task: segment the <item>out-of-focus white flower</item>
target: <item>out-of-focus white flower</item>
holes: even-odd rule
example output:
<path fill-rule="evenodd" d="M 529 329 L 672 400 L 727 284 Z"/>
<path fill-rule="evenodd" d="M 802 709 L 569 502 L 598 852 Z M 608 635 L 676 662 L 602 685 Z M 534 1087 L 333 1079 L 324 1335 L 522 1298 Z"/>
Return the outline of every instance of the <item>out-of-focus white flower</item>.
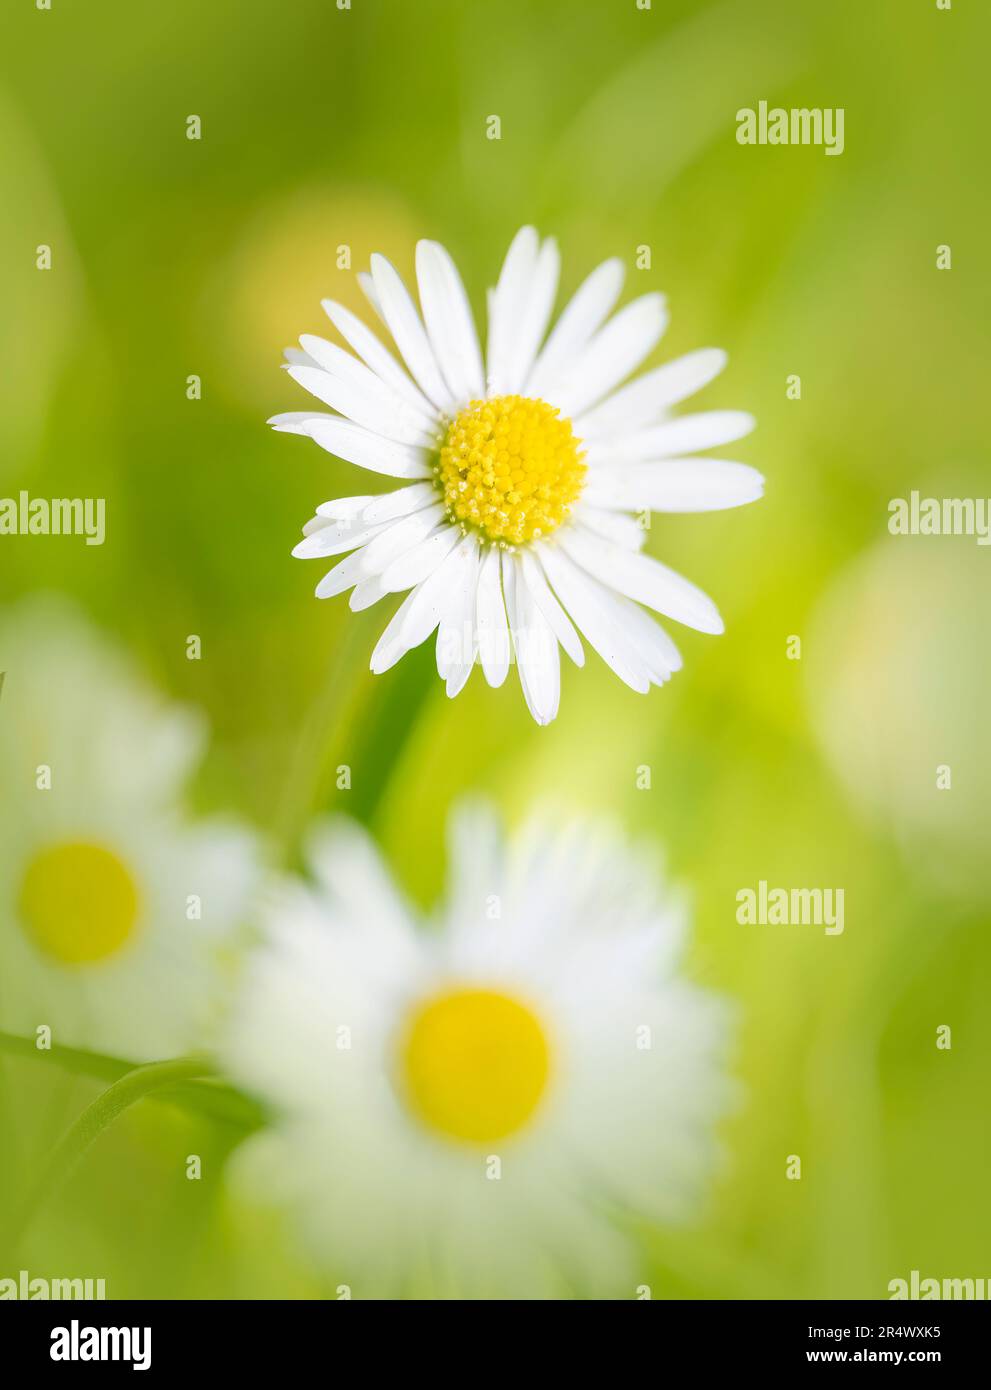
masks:
<path fill-rule="evenodd" d="M 536 722 L 547 724 L 557 713 L 560 689 L 559 646 L 580 666 L 585 659 L 579 632 L 623 681 L 639 693 L 666 682 L 682 664 L 677 648 L 639 604 L 698 630 L 719 634 L 723 622 L 710 599 L 686 579 L 641 552 L 646 533 L 634 513 L 704 511 L 739 506 L 762 495 L 763 478 L 745 464 L 690 455 L 740 439 L 754 427 L 744 412 L 721 410 L 672 419 L 669 411 L 716 376 L 727 360 L 720 349 L 699 350 L 622 384 L 656 346 L 668 322 L 664 296 L 646 293 L 611 316 L 624 279 L 621 261 L 607 260 L 584 281 L 547 335 L 558 286 L 559 256 L 555 242 L 524 226 L 509 248 L 497 285 L 488 294 L 488 348 L 484 361 L 464 286 L 449 253 L 435 241 L 418 243 L 416 261 L 421 314 L 389 260 L 377 255 L 361 283 L 404 358 L 405 368 L 351 311 L 328 299 L 323 308 L 353 352 L 311 334 L 287 352 L 290 376 L 336 413 L 294 412 L 272 417 L 275 429 L 309 436 L 329 452 L 370 471 L 404 480 L 397 492 L 331 500 L 319 506 L 293 553 L 302 558 L 348 555 L 319 582 L 318 598 L 351 591 L 352 610 L 410 590 L 372 654 L 371 670 L 381 673 L 437 631 L 437 667 L 451 697 L 463 688 L 477 660 L 491 686 L 501 685 L 514 654 L 524 695 Z"/>
<path fill-rule="evenodd" d="M 108 1053 L 129 1060 L 163 1059 L 205 1042 L 225 973 L 223 958 L 257 879 L 253 837 L 230 823 L 188 820 L 181 805 L 182 788 L 201 754 L 203 727 L 188 711 L 167 703 L 143 682 L 126 660 L 70 607 L 51 599 L 22 603 L 0 615 L 0 668 L 6 672 L 0 711 L 0 777 L 3 785 L 5 829 L 0 845 L 0 1029 L 26 1036 L 47 1025 L 55 1043 Z"/>
<path fill-rule="evenodd" d="M 265 942 L 247 966 L 221 1055 L 234 1078 L 271 1106 L 276 1125 L 241 1151 L 238 1188 L 287 1209 L 320 1267 L 360 1296 L 553 1297 L 598 1290 L 634 1297 L 636 1260 L 611 1218 L 622 1212 L 673 1222 L 691 1211 L 716 1157 L 713 1129 L 733 1090 L 723 1067 L 729 1020 L 724 1002 L 683 979 L 678 966 L 685 928 L 682 906 L 662 890 L 649 861 L 607 826 L 534 820 L 507 843 L 485 808 L 471 805 L 453 819 L 449 892 L 438 914 L 425 922 L 402 900 L 365 833 L 346 821 L 322 826 L 312 837 L 309 855 L 317 886 L 286 885 L 269 908 Z"/>

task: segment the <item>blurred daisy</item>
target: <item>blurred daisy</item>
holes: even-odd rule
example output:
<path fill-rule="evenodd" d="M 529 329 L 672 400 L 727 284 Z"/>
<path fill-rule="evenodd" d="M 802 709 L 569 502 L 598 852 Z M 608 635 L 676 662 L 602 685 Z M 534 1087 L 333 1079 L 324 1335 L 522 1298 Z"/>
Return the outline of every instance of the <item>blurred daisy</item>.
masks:
<path fill-rule="evenodd" d="M 541 725 L 555 717 L 560 699 L 559 645 L 580 666 L 585 658 L 579 632 L 622 680 L 639 693 L 664 683 L 682 663 L 677 648 L 639 604 L 698 630 L 718 634 L 723 622 L 710 599 L 685 579 L 642 552 L 646 511 L 692 512 L 734 507 L 760 497 L 763 478 L 746 464 L 689 455 L 740 439 L 755 425 L 750 414 L 720 410 L 671 419 L 669 410 L 715 378 L 727 359 L 720 349 L 699 350 L 622 384 L 656 346 L 668 322 L 664 296 L 647 293 L 613 314 L 625 273 L 619 260 L 606 261 L 584 281 L 546 337 L 559 282 L 557 245 L 526 226 L 514 238 L 488 305 L 488 343 L 484 362 L 464 287 L 449 253 L 436 242 L 420 241 L 415 258 L 422 317 L 392 264 L 377 254 L 361 283 L 401 354 L 405 368 L 369 329 L 342 305 L 327 299 L 322 306 L 355 355 L 320 337 L 305 334 L 287 354 L 289 375 L 335 413 L 295 412 L 272 417 L 277 430 L 307 435 L 328 451 L 363 468 L 403 480 L 403 486 L 384 495 L 342 498 L 321 504 L 293 553 L 304 559 L 350 554 L 319 581 L 318 598 L 351 590 L 351 609 L 363 609 L 389 594 L 410 590 L 372 654 L 371 670 L 382 673 L 436 631 L 437 666 L 451 697 L 461 690 L 478 660 L 490 685 L 501 685 L 514 656 L 528 708 Z"/>
<path fill-rule="evenodd" d="M 435 920 L 421 923 L 401 899 L 364 832 L 344 822 L 325 826 L 312 838 L 310 858 L 317 887 L 287 886 L 269 908 L 265 943 L 249 963 L 223 1050 L 224 1063 L 238 1081 L 272 1106 L 276 1127 L 249 1143 L 241 1156 L 241 1189 L 289 1211 L 323 1270 L 351 1285 L 354 1296 L 554 1297 L 606 1288 L 631 1298 L 637 1281 L 632 1249 L 610 1218 L 625 1212 L 670 1222 L 689 1214 L 716 1157 L 712 1128 L 732 1092 L 722 1065 L 729 1023 L 723 1003 L 678 975 L 684 913 L 660 888 L 650 865 L 606 827 L 579 823 L 555 830 L 535 820 L 507 845 L 483 808 L 465 808 L 452 824 L 450 894 Z"/>
<path fill-rule="evenodd" d="M 0 851 L 0 1029 L 28 1037 L 47 1025 L 55 1042 L 134 1060 L 161 1059 L 203 1043 L 222 979 L 220 955 L 243 910 L 255 878 L 253 843 L 243 831 L 226 824 L 185 820 L 180 793 L 202 750 L 202 728 L 188 712 L 167 704 L 142 683 L 124 659 L 89 628 L 75 610 L 52 601 L 34 601 L 7 611 L 0 619 L 0 669 L 6 671 L 0 713 L 0 777 L 8 810 Z"/>

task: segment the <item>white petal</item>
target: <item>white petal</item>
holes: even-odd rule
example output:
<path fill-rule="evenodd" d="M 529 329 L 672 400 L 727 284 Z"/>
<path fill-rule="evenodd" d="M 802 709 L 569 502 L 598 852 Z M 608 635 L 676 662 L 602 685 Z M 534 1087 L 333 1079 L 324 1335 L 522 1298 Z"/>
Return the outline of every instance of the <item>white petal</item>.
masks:
<path fill-rule="evenodd" d="M 425 641 L 436 628 L 454 601 L 457 593 L 472 565 L 472 552 L 477 552 L 478 546 L 474 536 L 468 535 L 437 567 L 431 575 L 416 587 L 416 599 L 410 606 L 404 621 L 402 635 L 411 648 Z"/>
<path fill-rule="evenodd" d="M 428 447 L 432 442 L 431 437 L 419 424 L 411 424 L 407 407 L 401 406 L 402 413 L 395 408 L 396 398 L 373 373 L 353 359 L 367 375 L 363 390 L 339 376 L 320 369 L 303 366 L 287 368 L 289 375 L 308 391 L 353 422 L 381 436 L 399 443 L 419 447 Z"/>
<path fill-rule="evenodd" d="M 609 591 L 571 561 L 559 546 L 542 545 L 535 551 L 559 599 L 578 628 L 606 663 L 626 684 L 639 693 L 647 693 L 652 682 L 648 668 L 623 627 L 617 624 L 608 602 Z"/>
<path fill-rule="evenodd" d="M 575 431 L 581 439 L 591 439 L 616 433 L 622 436 L 660 419 L 666 410 L 699 390 L 717 376 L 726 365 L 727 355 L 720 349 L 709 348 L 698 350 L 650 371 L 616 392 L 595 409 L 590 410 L 575 421 Z"/>
<path fill-rule="evenodd" d="M 415 588 L 403 601 L 377 643 L 370 658 L 370 670 L 376 674 L 380 674 L 398 662 L 415 644 L 406 642 L 402 630 L 417 593 Z"/>
<path fill-rule="evenodd" d="M 703 458 L 661 460 L 653 463 L 620 464 L 592 473 L 582 500 L 592 505 L 632 510 L 650 509 L 665 512 L 699 512 L 737 507 L 759 499 L 763 494 L 763 476 L 754 469 L 738 462 Z"/>
<path fill-rule="evenodd" d="M 621 290 L 625 272 L 622 262 L 612 258 L 602 264 L 588 276 L 564 309 L 539 355 L 527 380 L 526 394 L 548 399 L 554 396 L 565 380 L 568 369 L 577 358 L 613 308 Z"/>
<path fill-rule="evenodd" d="M 382 588 L 380 576 L 373 576 L 356 583 L 349 600 L 349 606 L 353 612 L 361 611 L 371 606 L 386 596 L 386 591 Z"/>
<path fill-rule="evenodd" d="M 437 634 L 436 658 L 439 675 L 446 681 L 446 694 L 453 699 L 464 687 L 472 671 L 477 651 L 477 632 L 475 622 L 475 613 L 479 565 L 479 546 L 474 536 L 469 535 L 452 555 L 458 562 L 458 569 L 449 579 L 450 600 L 442 615 Z"/>
<path fill-rule="evenodd" d="M 504 584 L 511 628 L 522 690 L 530 713 L 538 724 L 545 725 L 551 722 L 558 712 L 560 695 L 560 662 L 558 642 L 545 618 L 534 602 L 520 568 L 518 558 L 507 554 L 504 566 Z"/>
<path fill-rule="evenodd" d="M 370 526 L 355 524 L 349 519 L 338 522 L 332 522 L 307 536 L 292 549 L 292 556 L 305 559 L 331 556 L 355 549 L 376 536 L 386 528 L 382 525 Z"/>
<path fill-rule="evenodd" d="M 567 379 L 553 400 L 565 415 L 576 417 L 598 401 L 635 370 L 658 342 L 667 324 L 668 314 L 664 296 L 655 293 L 642 296 L 619 311 L 594 337 L 571 368 Z"/>
<path fill-rule="evenodd" d="M 492 388 L 491 368 L 497 344 L 497 335 L 496 331 L 497 319 L 497 298 L 495 289 L 489 288 L 486 292 L 486 303 L 487 337 L 485 358 L 486 362 L 486 394 L 490 397 L 499 393 Z"/>
<path fill-rule="evenodd" d="M 331 500 L 320 504 L 316 510 L 317 517 L 333 520 L 343 520 L 360 516 L 368 524 L 385 518 L 371 517 L 366 518 L 363 514 L 368 505 L 376 500 L 373 495 L 365 495 Z"/>
<path fill-rule="evenodd" d="M 369 367 L 413 408 L 424 414 L 432 419 L 436 410 L 415 385 L 402 367 L 371 330 L 346 307 L 330 299 L 324 299 L 321 305 L 336 328 Z"/>
<path fill-rule="evenodd" d="M 396 270 L 385 257 L 377 254 L 371 257 L 372 277 L 383 315 L 407 366 L 423 392 L 439 410 L 449 412 L 453 409 L 454 401 L 444 381 L 418 313 L 411 297 Z"/>
<path fill-rule="evenodd" d="M 309 425 L 316 420 L 335 420 L 341 417 L 325 412 L 311 411 L 285 412 L 279 413 L 268 418 L 267 423 L 277 432 L 294 433 L 304 435 L 310 435 Z"/>
<path fill-rule="evenodd" d="M 455 526 L 445 523 L 409 551 L 392 562 L 382 575 L 383 586 L 388 590 L 397 592 L 417 584 L 427 578 L 461 539 L 461 533 Z"/>
<path fill-rule="evenodd" d="M 636 645 L 641 656 L 647 664 L 653 680 L 658 684 L 663 684 L 673 672 L 680 670 L 682 666 L 682 658 L 674 642 L 659 624 L 644 610 L 631 600 L 614 596 L 615 603 L 621 607 L 625 624 Z"/>
<path fill-rule="evenodd" d="M 648 532 L 637 517 L 626 514 L 631 508 L 615 509 L 615 503 L 607 506 L 598 500 L 598 491 L 594 497 L 588 484 L 573 515 L 574 522 L 630 550 L 639 551 L 645 546 Z"/>
<path fill-rule="evenodd" d="M 382 574 L 395 560 L 409 551 L 431 533 L 444 516 L 443 504 L 437 503 L 394 522 L 383 525 L 381 534 L 363 550 L 363 577 L 370 577 L 375 574 Z"/>
<path fill-rule="evenodd" d="M 535 228 L 526 225 L 517 232 L 508 249 L 495 289 L 488 292 L 487 388 L 490 396 L 506 394 L 512 340 L 524 309 L 528 289 L 539 251 L 539 238 Z"/>
<path fill-rule="evenodd" d="M 559 254 L 555 243 L 550 238 L 541 249 L 535 228 L 527 226 L 518 231 L 507 253 L 495 291 L 491 292 L 488 367 L 488 387 L 490 396 L 522 391 L 547 324 L 556 291 L 559 268 Z"/>
<path fill-rule="evenodd" d="M 416 432 L 429 441 L 435 437 L 439 429 L 438 413 L 427 403 L 411 403 L 382 377 L 345 349 L 316 335 L 304 334 L 300 338 L 301 344 L 321 369 L 377 404 L 401 430 Z M 411 442 L 397 433 L 400 442 Z"/>
<path fill-rule="evenodd" d="M 364 828 L 343 817 L 317 821 L 305 835 L 304 856 L 314 876 L 331 903 L 335 927 L 365 937 L 374 933 L 376 950 L 385 947 L 390 953 L 408 950 L 411 944 L 411 914 L 370 834 Z"/>
<path fill-rule="evenodd" d="M 361 570 L 362 552 L 357 550 L 336 565 L 322 578 L 316 587 L 315 596 L 319 599 L 325 599 L 338 595 L 357 584 L 362 577 Z"/>
<path fill-rule="evenodd" d="M 555 596 L 538 561 L 529 550 L 523 550 L 520 556 L 522 576 L 533 599 L 551 628 L 560 644 L 577 667 L 584 666 L 584 651 L 574 626 Z"/>
<path fill-rule="evenodd" d="M 694 629 L 711 634 L 721 633 L 725 628 L 715 606 L 702 591 L 678 574 L 651 557 L 630 551 L 604 540 L 577 526 L 563 529 L 558 543 L 575 562 L 605 585 Z"/>
<path fill-rule="evenodd" d="M 494 546 L 488 548 L 481 562 L 477 591 L 476 616 L 479 656 L 485 678 L 491 687 L 498 688 L 504 682 L 509 669 L 510 657 L 510 640 L 501 580 L 501 551 Z"/>
<path fill-rule="evenodd" d="M 588 462 L 593 466 L 622 462 L 637 462 L 680 457 L 739 440 L 751 432 L 756 424 L 755 418 L 747 412 L 728 410 L 715 410 L 682 416 L 652 427 L 628 433 L 625 424 L 617 435 L 606 440 L 591 443 L 587 451 Z"/>
<path fill-rule="evenodd" d="M 301 349 L 293 346 L 289 346 L 284 349 L 283 355 L 286 362 L 292 365 L 301 365 L 314 366 L 318 365 L 316 362 L 308 353 Z"/>
<path fill-rule="evenodd" d="M 447 886 L 444 915 L 451 934 L 462 936 L 493 925 L 486 916 L 491 894 L 501 888 L 504 853 L 502 826 L 491 804 L 483 799 L 457 802 L 450 811 L 447 829 Z"/>
<path fill-rule="evenodd" d="M 548 238 L 541 248 L 531 279 L 525 304 L 510 349 L 506 390 L 515 393 L 522 392 L 547 329 L 557 291 L 560 269 L 560 255 L 556 242 Z"/>
<path fill-rule="evenodd" d="M 366 271 L 358 271 L 356 277 L 361 288 L 374 312 L 384 326 L 388 328 L 388 326 L 374 282 L 372 275 Z"/>
<path fill-rule="evenodd" d="M 460 405 L 484 396 L 484 374 L 476 330 L 464 285 L 453 261 L 446 249 L 438 243 L 425 240 L 418 243 L 416 251 L 417 279 L 427 334 L 435 357 L 455 401 Z"/>
<path fill-rule="evenodd" d="M 374 498 L 370 498 L 362 513 L 362 519 L 368 523 L 375 523 L 396 518 L 413 513 L 434 502 L 437 498 L 437 491 L 432 482 L 422 482 Z"/>
<path fill-rule="evenodd" d="M 367 470 L 395 477 L 414 479 L 429 477 L 430 468 L 424 451 L 385 438 L 380 434 L 337 416 L 309 417 L 305 427 L 297 431 L 305 434 L 330 453 Z"/>

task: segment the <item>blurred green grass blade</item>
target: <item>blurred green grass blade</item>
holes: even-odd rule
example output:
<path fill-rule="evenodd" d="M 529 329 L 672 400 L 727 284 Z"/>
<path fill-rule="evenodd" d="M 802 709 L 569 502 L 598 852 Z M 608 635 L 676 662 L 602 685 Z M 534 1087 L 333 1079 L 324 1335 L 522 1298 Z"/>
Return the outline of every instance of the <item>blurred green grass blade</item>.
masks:
<path fill-rule="evenodd" d="M 201 1113 L 217 1121 L 230 1124 L 249 1131 L 259 1128 L 264 1122 L 264 1112 L 254 1101 L 227 1084 L 205 1079 L 161 1088 L 152 1097 Z M 16 1058 L 52 1063 L 69 1072 L 112 1084 L 134 1070 L 135 1063 L 93 1052 L 57 1045 L 45 1050 L 38 1049 L 32 1040 L 0 1032 L 0 1052 Z"/>

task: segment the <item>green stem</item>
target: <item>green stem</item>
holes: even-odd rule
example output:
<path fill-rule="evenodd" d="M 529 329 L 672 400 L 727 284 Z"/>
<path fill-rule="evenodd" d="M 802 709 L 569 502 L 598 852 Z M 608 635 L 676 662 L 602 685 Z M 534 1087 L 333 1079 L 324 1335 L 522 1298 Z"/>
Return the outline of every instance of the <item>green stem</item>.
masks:
<path fill-rule="evenodd" d="M 161 1097 L 238 1128 L 250 1131 L 259 1127 L 263 1122 L 262 1110 L 253 1100 L 231 1086 L 208 1078 L 174 1084 Z M 34 1040 L 0 1032 L 0 1052 L 28 1061 L 40 1061 L 58 1066 L 65 1071 L 108 1083 L 116 1082 L 135 1070 L 136 1063 L 105 1055 L 58 1045 L 45 1049 L 38 1049 Z"/>
<path fill-rule="evenodd" d="M 14 1220 L 8 1237 L 12 1246 L 16 1246 L 27 1228 L 43 1205 L 70 1175 L 95 1140 L 129 1107 L 156 1091 L 194 1080 L 201 1080 L 214 1076 L 208 1058 L 191 1056 L 141 1066 L 129 1072 L 111 1085 L 80 1115 L 53 1150 L 38 1179 Z"/>
<path fill-rule="evenodd" d="M 54 1044 L 50 1048 L 40 1049 L 34 1040 L 0 1031 L 0 1051 L 25 1060 L 44 1060 L 53 1062 L 67 1071 L 109 1082 L 115 1081 L 134 1069 L 135 1064 L 113 1057 Z"/>

